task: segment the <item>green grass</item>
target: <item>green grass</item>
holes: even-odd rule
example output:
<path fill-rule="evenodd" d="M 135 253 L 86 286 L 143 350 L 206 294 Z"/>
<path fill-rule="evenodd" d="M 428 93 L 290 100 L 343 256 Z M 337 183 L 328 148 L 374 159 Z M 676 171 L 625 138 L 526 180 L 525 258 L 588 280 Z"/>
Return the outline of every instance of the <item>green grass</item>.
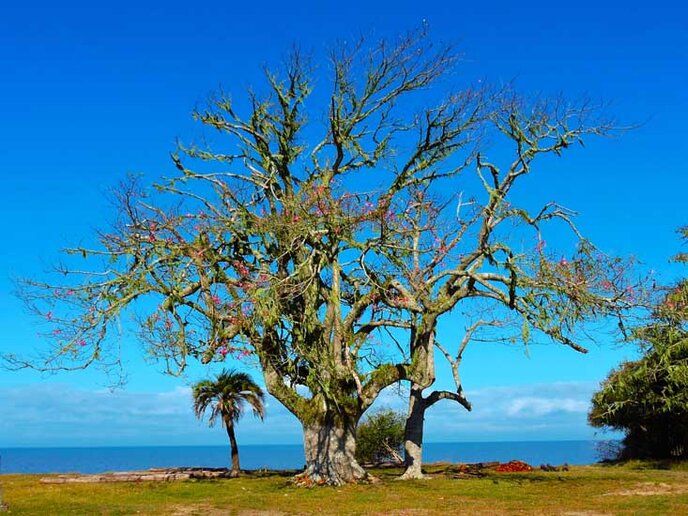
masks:
<path fill-rule="evenodd" d="M 634 463 L 621 466 L 575 466 L 569 472 L 492 473 L 480 478 L 454 478 L 452 467 L 430 466 L 433 479 L 409 482 L 394 481 L 396 470 L 382 470 L 374 472 L 382 480 L 375 484 L 307 489 L 291 487 L 285 475 L 245 475 L 237 479 L 159 482 L 92 484 L 40 484 L 41 475 L 0 475 L 4 503 L 10 504 L 10 514 L 159 514 L 180 515 L 203 514 L 449 514 L 676 514 L 688 514 L 688 468 L 655 469 L 654 464 Z"/>

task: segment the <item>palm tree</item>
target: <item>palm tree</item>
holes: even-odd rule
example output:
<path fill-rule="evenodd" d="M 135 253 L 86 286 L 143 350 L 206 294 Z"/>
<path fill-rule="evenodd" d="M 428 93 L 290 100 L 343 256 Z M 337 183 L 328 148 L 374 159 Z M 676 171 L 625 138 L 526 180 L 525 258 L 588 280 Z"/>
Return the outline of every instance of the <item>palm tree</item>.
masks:
<path fill-rule="evenodd" d="M 248 374 L 231 370 L 224 370 L 213 380 L 203 380 L 194 385 L 193 390 L 194 411 L 199 420 L 210 406 L 209 426 L 213 426 L 219 417 L 221 418 L 230 440 L 232 465 L 231 476 L 238 476 L 240 469 L 238 449 L 234 429 L 234 423 L 238 421 L 243 412 L 246 402 L 252 407 L 254 415 L 263 419 L 265 412 L 263 391 L 251 378 Z"/>

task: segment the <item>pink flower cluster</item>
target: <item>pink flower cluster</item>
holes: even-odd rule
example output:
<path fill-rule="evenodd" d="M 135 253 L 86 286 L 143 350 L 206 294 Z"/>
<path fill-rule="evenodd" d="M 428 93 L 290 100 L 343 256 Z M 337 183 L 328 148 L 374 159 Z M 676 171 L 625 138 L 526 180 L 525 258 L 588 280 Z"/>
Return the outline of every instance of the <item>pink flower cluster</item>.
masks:
<path fill-rule="evenodd" d="M 249 275 L 249 270 L 246 266 L 246 265 L 238 261 L 234 261 L 234 266 L 240 276 L 245 276 Z"/>

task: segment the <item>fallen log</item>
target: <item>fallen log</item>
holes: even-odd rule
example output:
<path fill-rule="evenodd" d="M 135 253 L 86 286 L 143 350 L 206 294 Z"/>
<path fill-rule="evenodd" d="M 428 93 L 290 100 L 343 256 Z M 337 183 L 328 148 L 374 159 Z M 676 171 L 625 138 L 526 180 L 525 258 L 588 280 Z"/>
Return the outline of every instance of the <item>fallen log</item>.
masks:
<path fill-rule="evenodd" d="M 62 474 L 52 477 L 44 477 L 40 479 L 40 483 L 51 484 L 80 483 L 136 482 L 153 481 L 162 482 L 194 479 L 227 478 L 231 477 L 231 470 L 224 468 L 152 468 L 148 470 L 138 471 L 103 473 L 99 474 Z"/>

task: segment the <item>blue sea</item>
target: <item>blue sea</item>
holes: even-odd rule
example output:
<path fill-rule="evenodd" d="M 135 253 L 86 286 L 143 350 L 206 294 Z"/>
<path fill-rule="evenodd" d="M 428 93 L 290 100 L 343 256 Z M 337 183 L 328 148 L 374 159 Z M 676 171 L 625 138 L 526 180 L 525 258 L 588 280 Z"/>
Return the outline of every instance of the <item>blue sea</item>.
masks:
<path fill-rule="evenodd" d="M 162 446 L 158 447 L 42 448 L 0 448 L 0 473 L 65 473 L 69 472 L 92 473 L 146 469 L 154 467 L 227 467 L 229 463 L 229 446 Z M 424 461 L 428 463 L 442 461 L 458 463 L 469 463 L 495 461 L 505 462 L 514 459 L 522 460 L 534 465 L 548 463 L 554 465 L 567 464 L 589 464 L 602 460 L 614 442 L 604 441 L 535 441 L 523 442 L 425 443 L 424 448 Z M 302 445 L 239 445 L 242 469 L 298 469 L 304 465 L 304 454 Z"/>

